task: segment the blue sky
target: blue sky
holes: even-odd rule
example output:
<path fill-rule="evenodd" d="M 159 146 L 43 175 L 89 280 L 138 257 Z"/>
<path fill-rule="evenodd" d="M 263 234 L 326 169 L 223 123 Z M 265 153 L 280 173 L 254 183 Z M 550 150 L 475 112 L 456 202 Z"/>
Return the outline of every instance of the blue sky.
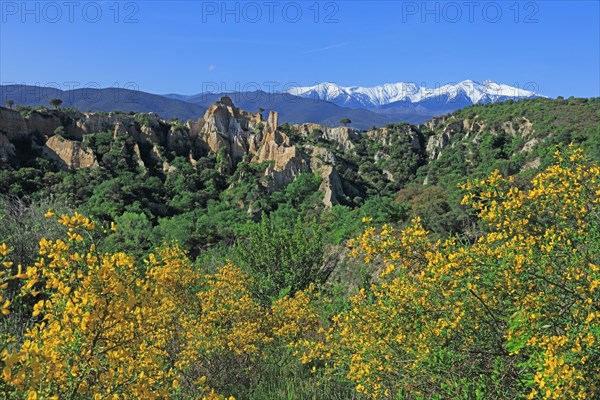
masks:
<path fill-rule="evenodd" d="M 228 90 L 245 89 L 278 89 L 291 85 L 312 85 L 325 80 L 347 86 L 369 86 L 400 81 L 421 83 L 430 87 L 470 79 L 477 81 L 491 80 L 528 89 L 550 96 L 600 96 L 600 10 L 598 1 L 567 2 L 553 1 L 456 1 L 444 2 L 400 1 L 252 1 L 248 2 L 196 1 L 137 1 L 27 2 L 2 0 L 0 4 L 0 83 L 50 84 L 66 89 L 70 87 L 111 86 L 138 88 L 147 92 L 192 94 L 217 88 Z"/>

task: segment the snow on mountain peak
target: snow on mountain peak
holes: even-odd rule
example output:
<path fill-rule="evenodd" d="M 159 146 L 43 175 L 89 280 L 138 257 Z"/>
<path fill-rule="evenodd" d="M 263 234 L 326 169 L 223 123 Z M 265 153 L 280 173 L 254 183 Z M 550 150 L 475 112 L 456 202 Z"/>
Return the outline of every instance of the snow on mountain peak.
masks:
<path fill-rule="evenodd" d="M 403 82 L 395 83 L 389 83 L 372 87 L 364 87 L 356 86 L 344 87 L 331 82 L 320 83 L 313 86 L 301 87 L 295 87 L 287 90 L 288 93 L 307 98 L 315 98 L 321 100 L 330 101 L 342 106 L 358 108 L 375 108 L 399 101 L 415 103 L 431 99 L 446 99 L 450 101 L 462 97 L 468 99 L 469 103 L 476 104 L 482 102 L 493 102 L 505 100 L 511 98 L 515 99 L 519 98 L 542 97 L 533 92 L 503 84 L 499 84 L 487 79 L 482 84 L 471 80 L 465 80 L 458 83 L 447 84 L 442 86 L 437 85 L 432 89 L 420 84 Z"/>

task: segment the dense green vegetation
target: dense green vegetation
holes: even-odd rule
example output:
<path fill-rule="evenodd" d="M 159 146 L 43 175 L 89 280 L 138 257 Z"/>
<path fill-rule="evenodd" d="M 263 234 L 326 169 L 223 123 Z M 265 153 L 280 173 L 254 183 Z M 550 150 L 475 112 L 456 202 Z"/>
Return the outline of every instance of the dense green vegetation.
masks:
<path fill-rule="evenodd" d="M 307 155 L 315 148 L 322 148 L 318 162 L 331 162 L 343 192 L 332 207 L 323 206 L 320 177 L 309 173 L 300 173 L 292 183 L 276 191 L 269 190 L 268 163 L 255 163 L 245 158 L 232 167 L 222 154 L 204 153 L 193 162 L 159 146 L 155 149 L 166 162 L 140 164 L 133 138 L 104 131 L 84 136 L 81 146 L 92 151 L 99 166 L 68 171 L 41 157 L 36 157 L 30 142 L 17 145 L 17 157 L 0 165 L 0 241 L 9 244 L 14 264 L 32 265 L 36 259 L 39 239 L 63 237 L 66 227 L 42 217 L 49 208 L 59 215 L 78 212 L 99 222 L 108 229 L 89 234 L 100 251 L 131 254 L 139 267 L 155 249 L 178 243 L 198 272 L 216 275 L 229 259 L 244 273 L 243 285 L 257 308 L 275 316 L 278 302 L 300 292 L 326 298 L 315 312 L 326 320 L 333 315 L 353 315 L 349 309 L 353 303 L 368 309 L 371 303 L 388 301 L 376 297 L 349 301 L 347 297 L 371 286 L 383 268 L 381 259 L 365 263 L 347 257 L 347 240 L 359 236 L 366 220 L 376 226 L 386 225 L 392 229 L 410 227 L 410 220 L 417 216 L 433 240 L 456 237 L 467 246 L 495 229 L 481 220 L 481 214 L 461 202 L 465 193 L 460 184 L 486 179 L 497 170 L 520 190 L 529 190 L 533 185 L 531 177 L 555 162 L 555 151 L 573 143 L 583 150 L 590 163 L 600 161 L 600 99 L 570 99 L 540 99 L 472 106 L 418 127 L 399 123 L 358 135 L 349 147 L 323 137 L 323 131 L 316 129 L 304 137 L 288 124 L 280 127 Z M 360 377 L 351 381 L 339 376 L 323 378 L 312 374 L 308 367 L 322 367 L 325 355 L 314 356 L 309 366 L 294 361 L 292 348 L 266 346 L 264 359 L 243 359 L 230 355 L 232 364 L 219 371 L 201 372 L 214 378 L 210 384 L 222 393 L 233 394 L 242 399 L 311 398 L 353 398 L 357 382 L 368 386 Z M 484 386 L 467 387 L 469 374 L 465 372 L 465 381 L 446 383 L 439 398 L 458 392 L 466 399 L 474 393 L 486 393 Z M 427 374 L 453 360 L 441 348 L 426 368 Z M 446 134 L 451 138 L 448 146 L 429 149 L 427 143 Z M 32 304 L 25 304 L 13 312 L 20 318 L 31 311 Z M 485 371 L 513 371 L 511 367 L 485 365 Z M 139 115 L 139 124 L 150 123 L 148 116 Z M 517 384 L 510 393 L 526 393 Z M 340 346 L 338 357 L 344 361 L 346 356 Z M 385 244 L 376 251 L 387 254 Z M 508 377 L 492 377 L 497 383 Z M 497 363 L 507 361 L 504 353 Z M 315 332 L 311 340 L 322 339 Z M 239 379 L 226 374 L 240 373 Z M 15 296 L 17 285 L 9 288 Z M 521 367 L 530 372 L 532 364 Z M 545 227 L 546 220 L 535 221 Z M 395 389 L 399 399 L 403 390 Z M 10 332 L 18 337 L 24 332 Z M 113 221 L 117 229 L 108 228 Z M 590 217 L 591 225 L 598 219 Z"/>
<path fill-rule="evenodd" d="M 475 105 L 455 112 L 443 125 L 451 127 L 455 122 L 468 120 L 477 123 L 481 128 L 481 133 L 476 138 L 468 129 L 453 134 L 454 151 L 443 153 L 441 157 L 435 160 L 430 160 L 429 166 L 420 171 L 422 176 L 429 175 L 429 183 L 437 184 L 451 190 L 468 175 L 480 177 L 488 176 L 495 168 L 507 175 L 516 175 L 529 163 L 539 158 L 541 167 L 549 165 L 552 161 L 552 145 L 575 143 L 585 148 L 593 159 L 600 159 L 600 136 L 598 132 L 600 99 L 572 98 L 567 100 L 538 99 L 517 101 L 507 101 L 503 103 Z M 528 142 L 531 147 L 529 152 L 522 151 Z M 536 169 L 532 169 L 525 175 L 530 176 Z M 423 131 L 427 135 L 431 135 L 435 132 Z"/>

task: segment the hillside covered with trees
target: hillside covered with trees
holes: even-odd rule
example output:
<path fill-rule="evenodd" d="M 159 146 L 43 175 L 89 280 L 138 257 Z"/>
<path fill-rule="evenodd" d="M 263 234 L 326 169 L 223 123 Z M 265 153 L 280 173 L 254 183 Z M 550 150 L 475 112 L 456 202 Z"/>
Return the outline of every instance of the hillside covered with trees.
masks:
<path fill-rule="evenodd" d="M 40 399 L 176 398 L 301 399 L 593 398 L 600 397 L 599 251 L 600 99 L 536 99 L 472 106 L 418 125 L 396 124 L 364 131 L 311 124 L 279 125 L 276 113 L 250 113 L 235 107 L 229 98 L 222 98 L 198 121 L 161 120 L 156 114 L 84 113 L 71 109 L 0 109 L 0 259 L 4 268 L 0 275 L 2 393 L 9 398 Z"/>

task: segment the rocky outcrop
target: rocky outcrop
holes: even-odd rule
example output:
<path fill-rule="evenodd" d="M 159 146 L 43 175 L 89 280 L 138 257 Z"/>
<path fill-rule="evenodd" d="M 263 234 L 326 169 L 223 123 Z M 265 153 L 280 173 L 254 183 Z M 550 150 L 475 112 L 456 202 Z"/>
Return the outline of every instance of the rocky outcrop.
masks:
<path fill-rule="evenodd" d="M 196 128 L 203 136 L 208 147 L 214 153 L 223 152 L 230 157 L 230 165 L 234 166 L 247 154 L 253 163 L 269 163 L 264 174 L 269 177 L 269 189 L 277 190 L 292 182 L 302 172 L 314 172 L 322 178 L 321 188 L 325 194 L 323 202 L 327 207 L 339 203 L 338 196 L 344 196 L 342 181 L 335 168 L 335 155 L 321 147 L 313 147 L 309 153 L 303 153 L 289 137 L 278 129 L 278 113 L 271 111 L 264 122 L 260 114 L 252 114 L 238 109 L 232 104 L 231 99 L 224 97 L 216 104 L 210 107 Z M 300 136 L 308 137 L 318 130 L 322 134 L 320 139 L 336 143 L 341 151 L 347 151 L 354 148 L 354 142 L 358 137 L 358 132 L 350 128 L 341 127 L 331 128 L 316 124 L 305 124 L 292 127 Z"/>
<path fill-rule="evenodd" d="M 342 184 L 341 179 L 334 166 L 336 162 L 335 155 L 330 151 L 324 148 L 318 147 L 313 148 L 310 165 L 311 170 L 322 179 L 322 181 L 319 189 L 325 194 L 322 201 L 327 208 L 340 203 L 338 199 L 345 195 Z"/>
<path fill-rule="evenodd" d="M 110 131 L 118 125 L 126 132 L 126 128 L 129 124 L 128 118 L 120 116 L 114 113 L 77 113 L 66 116 L 65 131 L 67 136 L 77 140 L 81 140 L 85 134 L 100 132 Z M 65 120 L 65 115 L 61 117 Z"/>
<path fill-rule="evenodd" d="M 288 136 L 278 130 L 278 112 L 271 111 L 266 121 L 264 122 L 260 113 L 254 114 L 239 109 L 234 106 L 230 98 L 225 96 L 220 101 L 209 107 L 204 116 L 192 129 L 197 129 L 205 146 L 212 152 L 216 154 L 222 153 L 227 156 L 230 167 L 234 168 L 241 160 L 248 156 L 251 162 L 258 163 L 270 162 L 265 171 L 265 175 L 270 177 L 269 189 L 275 190 L 285 186 L 293 181 L 298 174 L 309 170 L 305 158 L 300 152 L 296 145 L 292 144 Z"/>
<path fill-rule="evenodd" d="M 267 132 L 270 133 L 276 132 L 279 126 L 278 119 L 278 113 L 274 111 L 270 111 L 269 116 L 267 120 L 266 129 Z"/>
<path fill-rule="evenodd" d="M 394 146 L 393 140 L 397 138 L 399 129 L 401 135 L 406 135 L 409 139 L 413 150 L 419 152 L 423 152 L 421 141 L 422 134 L 418 128 L 412 125 L 406 124 L 393 127 L 384 127 L 371 130 L 365 133 L 366 136 L 385 146 Z"/>
<path fill-rule="evenodd" d="M 325 207 L 331 207 L 339 203 L 338 197 L 339 198 L 344 195 L 341 180 L 338 173 L 335 170 L 333 166 L 328 165 L 318 170 L 319 175 L 322 179 L 321 185 L 319 189 L 324 192 L 323 203 Z"/>
<path fill-rule="evenodd" d="M 15 148 L 14 144 L 10 141 L 6 135 L 2 133 L 0 133 L 0 160 L 6 160 L 11 157 L 15 156 Z"/>
<path fill-rule="evenodd" d="M 0 132 L 4 132 L 10 135 L 9 139 L 15 136 L 21 136 L 33 134 L 52 136 L 57 128 L 62 127 L 66 136 L 70 139 L 81 140 L 84 134 L 109 131 L 115 128 L 116 123 L 128 127 L 131 123 L 131 117 L 115 113 L 85 113 L 74 111 L 67 112 L 60 110 L 54 110 L 44 109 L 31 111 L 28 115 L 23 116 L 17 111 L 0 107 Z"/>
<path fill-rule="evenodd" d="M 193 139 L 190 137 L 189 132 L 182 128 L 172 128 L 168 133 L 166 137 L 166 142 L 165 147 L 174 152 L 178 155 L 183 156 L 187 156 L 190 152 L 193 147 Z"/>
<path fill-rule="evenodd" d="M 518 120 L 513 119 L 513 120 L 503 122 L 500 126 L 501 130 L 513 136 L 519 135 L 524 137 L 528 137 L 534 132 L 532 123 L 523 116 L 522 119 Z"/>
<path fill-rule="evenodd" d="M 344 127 L 330 127 L 312 123 L 307 123 L 300 125 L 294 125 L 292 128 L 296 130 L 302 137 L 308 138 L 312 138 L 316 140 L 323 140 L 336 143 L 339 150 L 346 151 L 353 149 L 355 146 L 354 142 L 359 136 L 358 131 L 352 128 Z M 316 135 L 319 137 L 314 137 Z"/>
<path fill-rule="evenodd" d="M 0 107 L 0 134 L 4 135 L 7 140 L 11 140 L 19 136 L 25 135 L 29 134 L 29 130 L 27 124 L 27 120 L 22 117 L 20 113 L 14 110 L 9 109 Z"/>
<path fill-rule="evenodd" d="M 431 119 L 420 127 L 424 130 L 436 132 L 429 137 L 426 146 L 426 153 L 430 159 L 436 159 L 440 157 L 443 149 L 450 145 L 455 135 L 464 133 L 467 137 L 472 133 L 476 133 L 473 140 L 477 141 L 477 135 L 483 127 L 477 121 L 477 115 L 473 120 L 467 119 L 461 120 L 457 120 L 450 116 L 442 116 Z"/>
<path fill-rule="evenodd" d="M 39 113 L 31 113 L 27 119 L 27 125 L 28 133 L 38 133 L 44 135 L 52 135 L 58 127 L 65 127 L 61 119 L 62 115 L 60 115 L 53 113 Z"/>
<path fill-rule="evenodd" d="M 224 96 L 216 103 L 209 107 L 197 127 L 202 136 L 203 141 L 213 153 L 217 153 L 224 149 L 229 156 L 231 166 L 235 166 L 242 159 L 249 149 L 248 143 L 250 135 L 260 131 L 265 127 L 260 114 L 253 114 L 236 108 L 229 97 Z"/>
<path fill-rule="evenodd" d="M 271 189 L 277 189 L 283 187 L 292 182 L 300 173 L 308 171 L 309 169 L 304 158 L 300 153 L 296 145 L 291 145 L 288 137 L 282 133 L 275 130 L 264 135 L 255 157 L 252 161 L 258 163 L 271 162 L 265 171 L 265 175 L 271 177 Z"/>
<path fill-rule="evenodd" d="M 537 138 L 533 138 L 528 141 L 525 144 L 520 151 L 523 152 L 528 153 L 532 151 L 535 146 L 539 143 L 539 140 Z"/>
<path fill-rule="evenodd" d="M 96 167 L 98 164 L 92 151 L 81 149 L 81 142 L 65 139 L 59 136 L 53 136 L 47 140 L 43 149 L 43 153 L 49 158 L 59 162 L 61 165 L 70 169 L 74 169 Z"/>
<path fill-rule="evenodd" d="M 473 118 L 457 119 L 453 116 L 446 116 L 434 118 L 421 126 L 436 133 L 429 137 L 426 150 L 430 159 L 435 159 L 439 158 L 443 149 L 452 144 L 455 136 L 460 135 L 466 139 L 470 140 L 474 143 L 479 143 L 483 133 L 487 131 L 493 135 L 497 135 L 502 133 L 514 136 L 519 135 L 526 138 L 532 135 L 534 132 L 532 123 L 524 117 L 516 117 L 507 121 L 503 121 L 495 126 L 489 126 L 480 120 L 479 116 L 475 115 Z M 536 142 L 530 140 L 529 144 L 524 147 L 522 151 L 529 152 Z"/>
<path fill-rule="evenodd" d="M 136 143 L 133 147 L 133 151 L 135 160 L 140 167 L 145 167 L 144 161 L 143 161 L 140 149 L 138 144 Z"/>
<path fill-rule="evenodd" d="M 440 157 L 443 149 L 450 145 L 451 141 L 451 135 L 447 132 L 443 132 L 431 136 L 428 140 L 426 148 L 426 151 L 430 159 L 436 159 Z"/>

